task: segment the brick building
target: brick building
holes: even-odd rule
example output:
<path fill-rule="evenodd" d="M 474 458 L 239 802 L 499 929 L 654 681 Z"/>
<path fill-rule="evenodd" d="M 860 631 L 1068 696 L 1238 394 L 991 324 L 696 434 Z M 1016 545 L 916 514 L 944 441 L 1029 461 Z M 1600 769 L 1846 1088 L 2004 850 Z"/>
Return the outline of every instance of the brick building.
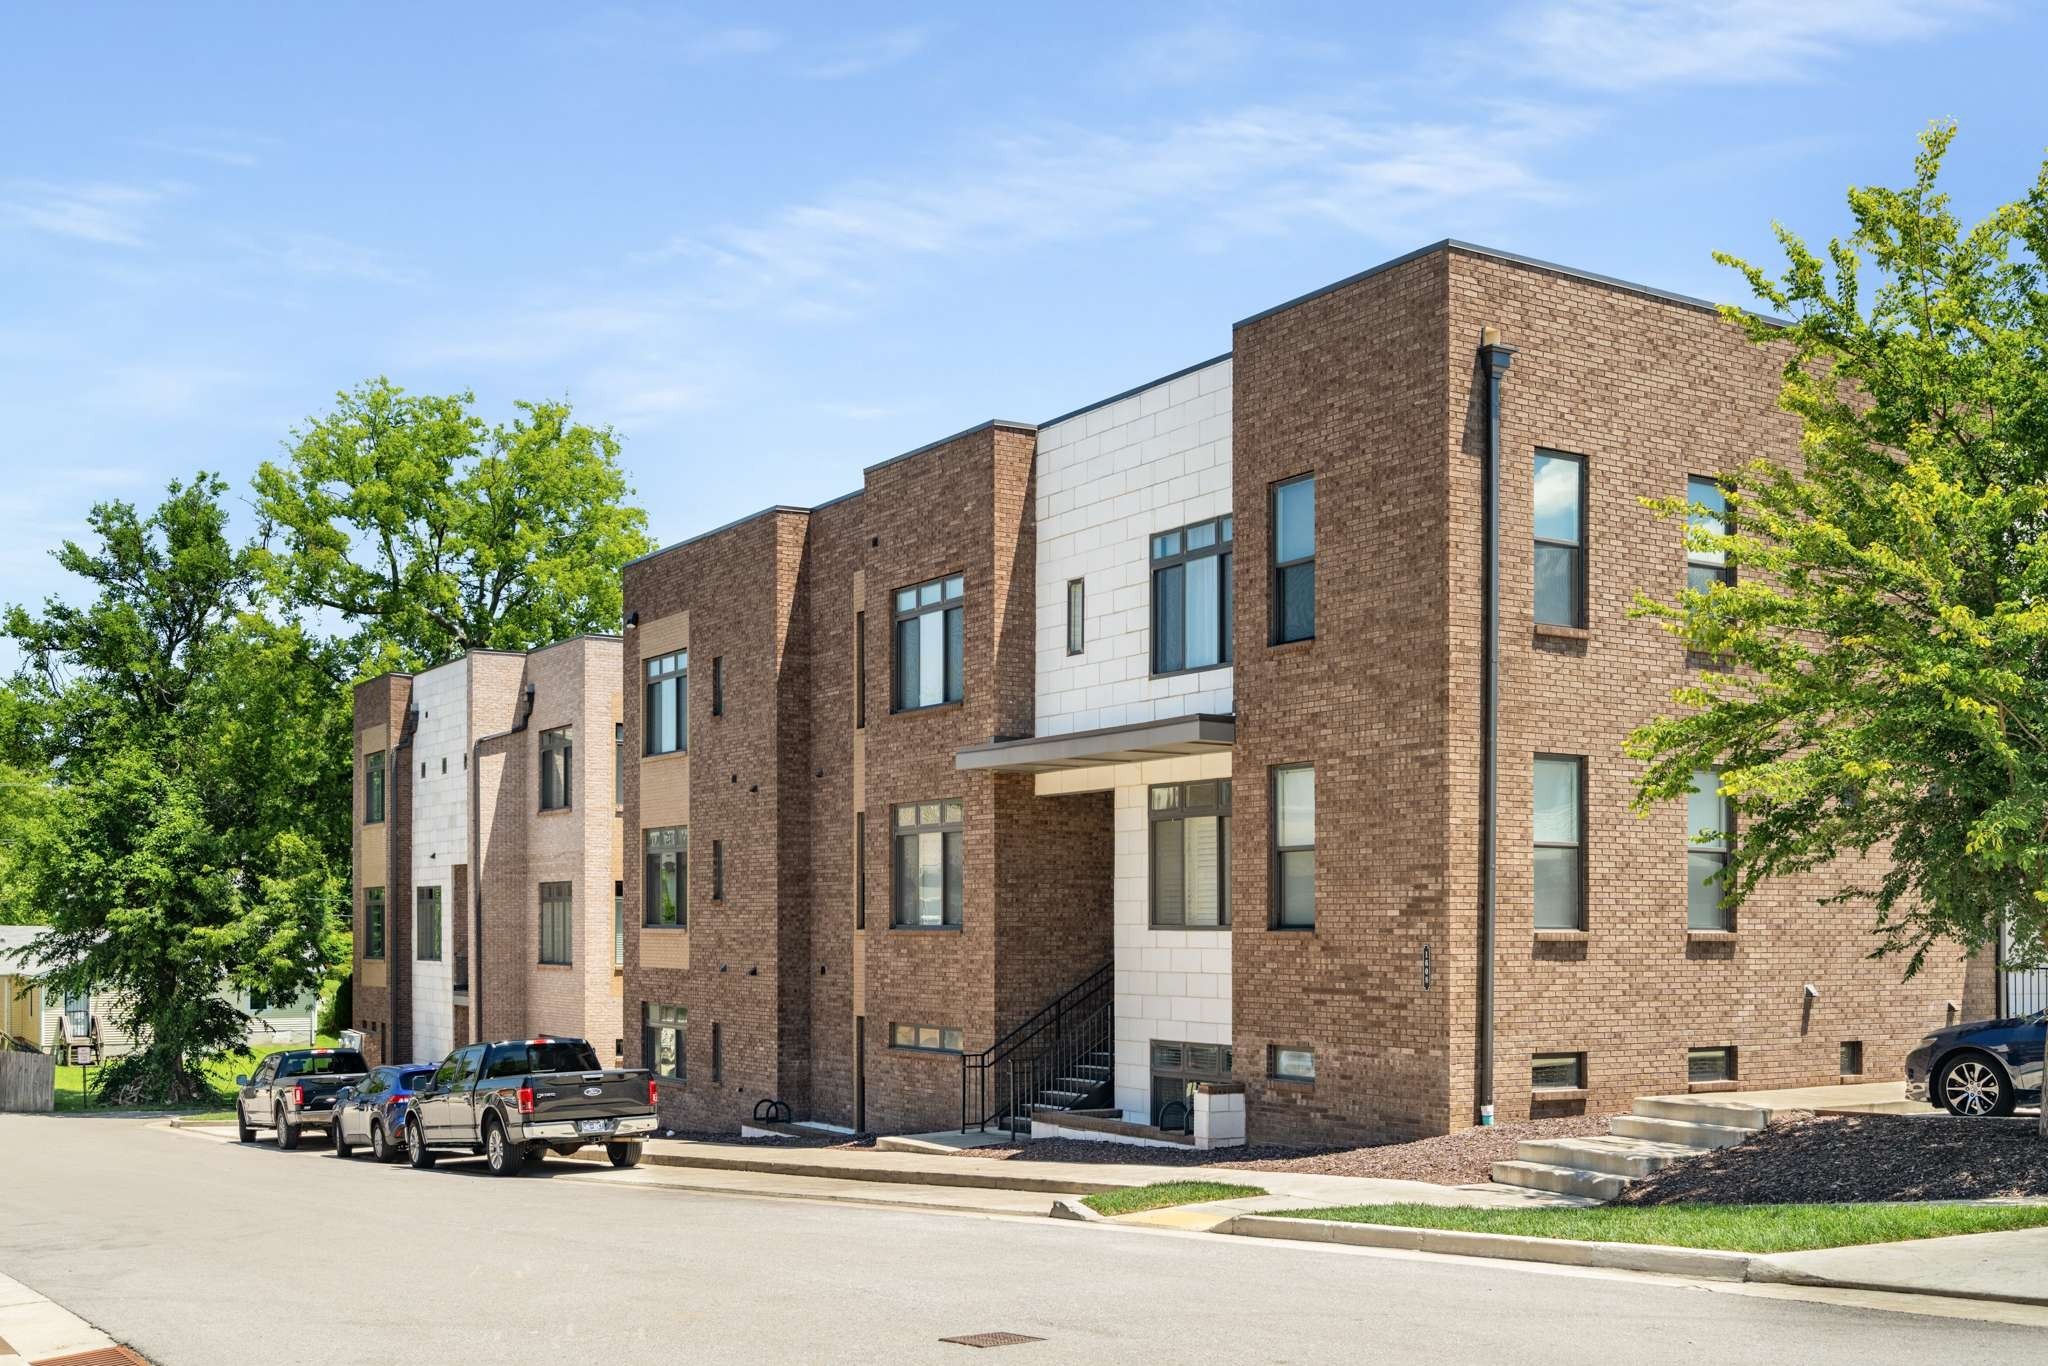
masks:
<path fill-rule="evenodd" d="M 588 1037 L 602 1057 L 618 1055 L 622 1007 L 619 639 L 580 637 L 527 653 L 476 651 L 417 675 L 392 674 L 365 681 L 355 689 L 354 1022 L 374 1060 L 436 1060 L 464 1042 L 542 1032 Z"/>
<path fill-rule="evenodd" d="M 686 1129 L 730 1129 L 772 1099 L 802 1118 L 884 1131 L 941 1128 L 1033 1103 L 1112 1111 L 1126 1124 L 1155 1124 L 1201 1080 L 1240 1083 L 1253 1141 L 1374 1140 L 1443 1132 L 1478 1120 L 1616 1109 L 1641 1094 L 1894 1076 L 1918 1036 L 1990 994 L 1957 954 L 1901 985 L 1896 964 L 1869 962 L 1871 910 L 1817 904 L 1830 879 L 1787 880 L 1730 916 L 1714 892 L 1720 805 L 1712 789 L 1639 818 L 1627 806 L 1638 770 L 1619 746 L 1697 667 L 1655 624 L 1629 617 L 1633 596 L 1721 578 L 1643 498 L 1713 497 L 1714 479 L 1758 454 L 1796 458 L 1797 424 L 1776 408 L 1777 364 L 1695 300 L 1446 241 L 1238 323 L 1228 354 L 1042 424 L 991 422 L 867 469 L 861 489 L 817 508 L 776 507 L 629 564 L 624 587 L 625 1056 L 664 1072 L 664 1118 Z M 1497 652 L 1489 659 L 1488 468 L 1498 464 Z"/>

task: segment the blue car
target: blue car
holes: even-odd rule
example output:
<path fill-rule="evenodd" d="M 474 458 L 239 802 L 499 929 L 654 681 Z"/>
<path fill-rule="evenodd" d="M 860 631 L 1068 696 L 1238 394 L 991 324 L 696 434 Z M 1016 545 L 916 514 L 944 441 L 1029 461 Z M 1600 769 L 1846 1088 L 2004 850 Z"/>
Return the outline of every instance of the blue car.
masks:
<path fill-rule="evenodd" d="M 406 1116 L 418 1087 L 434 1075 L 434 1064 L 414 1063 L 372 1067 L 363 1080 L 336 1096 L 332 1136 L 335 1155 L 348 1158 L 357 1145 L 367 1146 L 377 1162 L 393 1162 L 403 1151 Z"/>
<path fill-rule="evenodd" d="M 1956 1025 L 1928 1035 L 1906 1059 L 1907 1098 L 1929 1102 L 1962 1117 L 2009 1115 L 2019 1105 L 2040 1103 L 2044 1072 L 2044 1028 L 2048 1028 L 2048 1011 L 2030 1015 Z"/>

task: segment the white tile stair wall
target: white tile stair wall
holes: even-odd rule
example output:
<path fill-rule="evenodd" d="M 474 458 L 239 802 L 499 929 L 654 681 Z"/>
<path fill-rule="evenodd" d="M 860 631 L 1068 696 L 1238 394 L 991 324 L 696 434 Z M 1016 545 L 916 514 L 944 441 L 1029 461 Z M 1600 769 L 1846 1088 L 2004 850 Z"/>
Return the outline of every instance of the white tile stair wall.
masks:
<path fill-rule="evenodd" d="M 1709 1098 L 1652 1097 L 1636 1100 L 1631 1114 L 1611 1119 L 1609 1136 L 1524 1140 L 1518 1144 L 1516 1160 L 1493 1163 L 1490 1174 L 1496 1183 L 1605 1201 L 1616 1198 L 1633 1181 L 1689 1157 L 1747 1140 L 1768 1125 L 1770 1112 L 1746 1104 Z"/>

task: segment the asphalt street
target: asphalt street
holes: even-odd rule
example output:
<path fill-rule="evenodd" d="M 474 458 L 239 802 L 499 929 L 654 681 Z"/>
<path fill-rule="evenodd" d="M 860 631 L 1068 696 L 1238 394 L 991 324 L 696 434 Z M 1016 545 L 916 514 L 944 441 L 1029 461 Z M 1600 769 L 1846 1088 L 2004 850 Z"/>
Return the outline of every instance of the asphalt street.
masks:
<path fill-rule="evenodd" d="M 620 1181 L 608 1170 L 554 1160 L 514 1180 L 491 1179 L 476 1162 L 445 1161 L 433 1172 L 225 1143 L 131 1120 L 0 1115 L 0 1268 L 165 1366 L 301 1363 L 983 1362 L 983 1352 L 941 1338 L 1004 1331 L 1043 1340 L 992 1350 L 1001 1366 L 1059 1362 L 1525 1363 L 2032 1360 L 2043 1338 L 2024 1314 L 1914 1313 L 1652 1278 L 1066 1223 L 670 1191 Z"/>

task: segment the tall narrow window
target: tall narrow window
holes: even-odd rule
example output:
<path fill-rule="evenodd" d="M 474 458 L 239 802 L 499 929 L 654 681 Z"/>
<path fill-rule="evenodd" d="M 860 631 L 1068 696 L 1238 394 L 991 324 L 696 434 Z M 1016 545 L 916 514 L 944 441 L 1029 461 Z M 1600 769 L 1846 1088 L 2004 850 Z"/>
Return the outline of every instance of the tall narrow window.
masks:
<path fill-rule="evenodd" d="M 1068 581 L 1066 607 L 1067 654 L 1071 656 L 1084 653 L 1086 636 L 1085 629 L 1085 585 L 1083 579 L 1077 578 Z"/>
<path fill-rule="evenodd" d="M 615 805 L 622 807 L 624 803 L 624 780 L 625 728 L 623 723 L 615 723 Z"/>
<path fill-rule="evenodd" d="M 722 656 L 714 656 L 712 663 L 712 693 L 711 712 L 713 716 L 722 716 L 724 712 L 723 700 L 724 694 L 724 673 Z"/>
<path fill-rule="evenodd" d="M 1220 928 L 1229 924 L 1228 863 L 1231 788 L 1228 779 L 1154 786 L 1149 789 L 1151 924 L 1157 928 Z"/>
<path fill-rule="evenodd" d="M 623 968 L 625 963 L 625 885 L 623 881 L 616 881 L 614 900 L 613 964 L 616 968 Z"/>
<path fill-rule="evenodd" d="M 541 964 L 569 964 L 573 962 L 573 919 L 572 884 L 568 882 L 549 882 L 540 884 L 539 960 Z"/>
<path fill-rule="evenodd" d="M 414 942 L 416 961 L 440 961 L 442 957 L 442 889 L 437 886 L 416 888 L 416 908 Z"/>
<path fill-rule="evenodd" d="M 1316 540 L 1315 477 L 1305 476 L 1274 486 L 1272 493 L 1272 523 L 1273 601 L 1270 640 L 1276 645 L 1315 637 L 1315 558 Z"/>
<path fill-rule="evenodd" d="M 679 651 L 648 660 L 645 665 L 645 753 L 652 756 L 687 750 L 687 651 Z"/>
<path fill-rule="evenodd" d="M 561 727 L 541 732 L 539 739 L 540 771 L 540 809 L 544 811 L 567 808 L 571 805 L 571 783 L 573 751 L 573 727 Z"/>
<path fill-rule="evenodd" d="M 1725 488 L 1716 479 L 1694 476 L 1688 478 L 1689 528 L 1694 531 L 1726 534 L 1730 528 Z M 1728 563 L 1725 551 L 1718 549 L 1687 548 L 1687 585 L 1695 591 L 1706 592 L 1717 583 L 1734 584 L 1734 567 Z"/>
<path fill-rule="evenodd" d="M 680 1081 L 685 1080 L 687 1010 L 679 1006 L 643 1002 L 643 1063 L 655 1076 Z"/>
<path fill-rule="evenodd" d="M 867 914 L 866 841 L 865 811 L 855 812 L 855 844 L 854 855 L 855 875 L 856 929 L 865 929 Z"/>
<path fill-rule="evenodd" d="M 1274 855 L 1272 924 L 1277 928 L 1312 928 L 1315 924 L 1314 848 L 1315 838 L 1315 791 L 1313 766 L 1304 765 L 1275 768 L 1272 777 L 1273 841 Z"/>
<path fill-rule="evenodd" d="M 723 1063 L 722 1028 L 721 1024 L 714 1022 L 711 1027 L 711 1082 L 720 1083 L 723 1079 Z"/>
<path fill-rule="evenodd" d="M 1582 833 L 1584 760 L 1576 757 L 1538 756 L 1533 765 L 1533 841 L 1534 928 L 1539 929 L 1584 930 L 1584 867 Z"/>
<path fill-rule="evenodd" d="M 364 955 L 366 959 L 383 959 L 385 955 L 386 926 L 385 889 L 381 887 L 364 889 L 365 944 Z"/>
<path fill-rule="evenodd" d="M 1534 612 L 1537 623 L 1570 627 L 1585 626 L 1584 519 L 1584 463 L 1579 457 L 1550 452 L 1538 452 L 1534 459 Z"/>
<path fill-rule="evenodd" d="M 1726 891 L 1723 878 L 1730 856 L 1734 827 L 1733 804 L 1721 795 L 1719 769 L 1696 770 L 1687 804 L 1688 826 L 1688 929 L 1710 931 L 1728 931 L 1734 928 L 1732 910 L 1722 904 Z"/>
<path fill-rule="evenodd" d="M 964 888 L 963 803 L 958 799 L 902 805 L 894 809 L 895 883 L 893 925 L 903 928 L 956 928 L 961 925 Z"/>
<path fill-rule="evenodd" d="M 385 752 L 381 750 L 364 755 L 364 824 L 382 823 L 385 819 L 386 799 L 386 783 Z"/>
<path fill-rule="evenodd" d="M 856 611 L 855 630 L 855 728 L 864 728 L 866 723 L 866 707 L 867 685 L 865 615 L 864 611 Z"/>
<path fill-rule="evenodd" d="M 680 928 L 687 926 L 687 866 L 688 830 L 682 827 L 651 828 L 644 832 L 645 856 L 645 874 L 643 886 L 644 924 L 651 927 Z"/>
<path fill-rule="evenodd" d="M 1152 593 L 1152 672 L 1162 674 L 1216 667 L 1231 662 L 1232 578 L 1235 519 L 1227 515 L 1154 535 L 1151 539 Z"/>
<path fill-rule="evenodd" d="M 964 693 L 964 578 L 958 575 L 898 590 L 895 596 L 895 707 L 899 712 L 961 701 Z"/>
<path fill-rule="evenodd" d="M 722 901 L 725 896 L 725 864 L 722 841 L 714 839 L 712 843 L 712 901 Z"/>

